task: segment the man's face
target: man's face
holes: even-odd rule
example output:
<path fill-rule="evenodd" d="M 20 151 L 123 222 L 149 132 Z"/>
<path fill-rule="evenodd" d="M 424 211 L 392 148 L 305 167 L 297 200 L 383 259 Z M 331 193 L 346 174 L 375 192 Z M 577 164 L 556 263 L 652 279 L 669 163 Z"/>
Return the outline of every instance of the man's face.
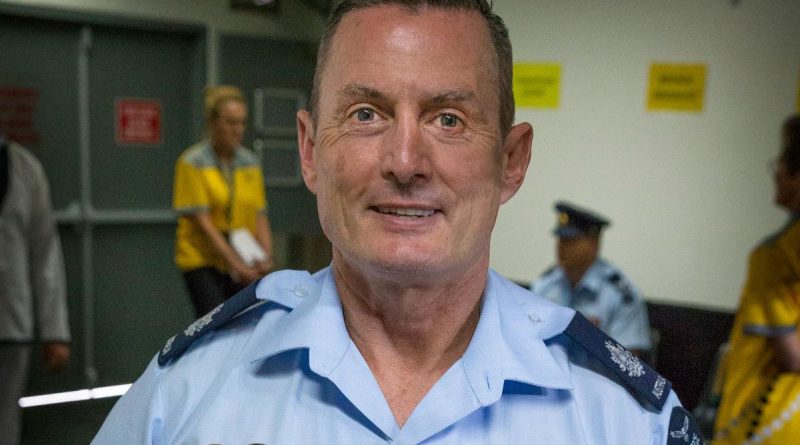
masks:
<path fill-rule="evenodd" d="M 528 123 L 515 126 L 504 141 L 499 126 L 499 103 L 491 42 L 481 15 L 454 10 L 424 9 L 416 14 L 396 6 L 376 6 L 352 12 L 344 17 L 335 35 L 320 84 L 319 113 L 314 119 L 304 111 L 298 112 L 298 137 L 305 183 L 317 197 L 322 228 L 334 246 L 334 264 L 395 277 L 402 271 L 409 277 L 444 279 L 447 272 L 463 273 L 488 267 L 489 242 L 499 205 L 509 199 L 521 185 L 530 156 L 532 131 Z"/>
<path fill-rule="evenodd" d="M 557 252 L 558 262 L 560 266 L 567 270 L 585 270 L 593 263 L 597 256 L 598 252 L 598 239 L 594 237 L 582 235 L 571 237 L 561 237 L 557 238 Z"/>
<path fill-rule="evenodd" d="M 212 121 L 211 128 L 211 138 L 214 145 L 227 151 L 232 151 L 241 144 L 246 126 L 247 116 L 247 111 L 245 105 L 237 101 L 231 100 L 221 105 L 218 116 Z"/>

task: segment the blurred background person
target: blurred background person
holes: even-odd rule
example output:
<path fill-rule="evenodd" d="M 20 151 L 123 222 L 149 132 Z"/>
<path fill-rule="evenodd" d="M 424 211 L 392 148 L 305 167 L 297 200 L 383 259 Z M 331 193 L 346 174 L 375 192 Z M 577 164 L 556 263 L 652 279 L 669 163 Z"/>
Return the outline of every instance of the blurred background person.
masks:
<path fill-rule="evenodd" d="M 530 285 L 533 292 L 580 312 L 602 330 L 634 353 L 647 359 L 652 346 L 649 321 L 646 304 L 630 281 L 613 265 L 599 256 L 601 231 L 610 224 L 607 219 L 592 212 L 564 202 L 558 202 L 555 206 L 558 218 L 554 233 L 557 238 L 557 264 L 549 269 Z"/>
<path fill-rule="evenodd" d="M 9 141 L 0 133 L 0 442 L 4 444 L 17 444 L 19 440 L 21 413 L 18 401 L 25 390 L 31 345 L 37 335 L 43 347 L 44 361 L 50 371 L 61 371 L 67 364 L 70 354 L 70 336 L 66 298 L 65 273 L 60 241 L 51 207 L 48 183 L 42 166 L 34 156 L 18 144 Z"/>
<path fill-rule="evenodd" d="M 267 203 L 263 177 L 258 158 L 248 149 L 241 145 L 248 116 L 245 98 L 238 88 L 231 86 L 217 86 L 206 88 L 204 106 L 207 138 L 184 151 L 176 163 L 173 200 L 174 209 L 179 213 L 176 244 L 176 262 L 182 272 L 196 315 L 200 317 L 221 303 L 247 284 L 264 275 L 274 267 L 271 230 L 267 210 Z M 252 243 L 260 247 L 265 255 L 261 260 L 249 262 L 232 246 L 229 237 L 233 232 L 248 235 Z"/>
<path fill-rule="evenodd" d="M 729 341 L 729 348 L 720 372 L 722 392 L 720 405 L 715 425 L 714 445 L 752 444 L 781 445 L 800 443 L 800 338 L 797 333 L 800 322 L 800 115 L 794 114 L 785 121 L 782 128 L 782 149 L 771 167 L 775 187 L 774 200 L 777 205 L 789 212 L 789 219 L 785 226 L 762 242 L 750 253 L 747 277 Z"/>

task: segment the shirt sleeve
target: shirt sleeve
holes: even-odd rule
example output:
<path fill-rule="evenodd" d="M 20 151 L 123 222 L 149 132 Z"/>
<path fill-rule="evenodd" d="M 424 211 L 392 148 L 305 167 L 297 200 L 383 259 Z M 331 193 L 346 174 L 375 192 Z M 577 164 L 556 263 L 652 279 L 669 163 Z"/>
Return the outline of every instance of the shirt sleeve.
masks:
<path fill-rule="evenodd" d="M 160 370 L 157 363 L 157 359 L 154 358 L 144 373 L 116 403 L 90 445 L 116 445 L 120 444 L 143 445 L 167 445 L 164 435 L 164 419 L 159 386 L 159 381 Z"/>
<path fill-rule="evenodd" d="M 646 303 L 633 289 L 630 289 L 631 299 L 629 302 L 621 301 L 615 310 L 612 318 L 609 323 L 608 334 L 628 349 L 635 349 L 648 350 L 652 348 L 652 343 L 650 335 L 650 326 Z"/>
<path fill-rule="evenodd" d="M 678 398 L 672 390 L 670 395 L 658 418 L 659 423 L 654 429 L 654 433 L 651 441 L 651 445 L 699 445 L 704 443 L 702 434 L 697 423 L 693 417 L 686 409 L 682 407 Z"/>
<path fill-rule="evenodd" d="M 173 195 L 173 208 L 180 213 L 195 213 L 210 208 L 210 198 L 207 190 L 203 185 L 202 174 L 198 168 L 183 159 L 179 159 L 175 168 L 175 177 Z"/>
<path fill-rule="evenodd" d="M 611 298 L 615 305 L 608 319 L 607 334 L 629 349 L 650 350 L 652 346 L 649 317 L 646 304 L 634 286 L 623 277 L 618 285 L 609 283 L 602 291 L 615 293 Z"/>
<path fill-rule="evenodd" d="M 261 169 L 257 167 L 256 171 L 257 193 L 257 207 L 261 212 L 267 213 L 268 209 L 268 203 L 266 195 L 266 189 L 265 189 L 263 173 Z"/>
<path fill-rule="evenodd" d="M 784 276 L 790 278 L 784 281 L 785 286 L 780 305 L 781 313 L 787 315 L 786 322 L 795 326 L 800 325 L 800 231 L 796 222 L 794 227 L 780 243 L 780 248 L 785 259 L 784 264 L 785 269 Z"/>
<path fill-rule="evenodd" d="M 54 216 L 51 207 L 48 183 L 43 171 L 39 167 L 33 171 L 35 188 L 32 193 L 32 211 L 28 237 L 30 249 L 30 280 L 36 304 L 37 327 L 42 341 L 70 341 L 70 334 L 66 296 L 66 284 L 63 255 Z"/>

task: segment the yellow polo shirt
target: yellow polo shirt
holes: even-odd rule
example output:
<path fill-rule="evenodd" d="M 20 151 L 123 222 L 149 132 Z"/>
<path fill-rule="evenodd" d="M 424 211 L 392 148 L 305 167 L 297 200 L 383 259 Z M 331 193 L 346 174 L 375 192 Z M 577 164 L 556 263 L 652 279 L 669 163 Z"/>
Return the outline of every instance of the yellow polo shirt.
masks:
<path fill-rule="evenodd" d="M 267 203 L 263 177 L 258 158 L 248 149 L 240 147 L 235 150 L 230 170 L 226 173 L 222 169 L 208 140 L 189 147 L 182 154 L 176 163 L 173 199 L 173 207 L 179 215 L 176 239 L 175 262 L 181 270 L 186 271 L 202 267 L 213 267 L 226 272 L 228 268 L 223 258 L 215 252 L 209 239 L 195 223 L 187 216 L 199 213 L 209 213 L 215 227 L 226 235 L 233 229 L 246 228 L 255 235 L 257 214 L 266 212 Z"/>
<path fill-rule="evenodd" d="M 754 444 L 786 445 L 800 442 L 800 373 L 779 373 L 773 361 L 775 352 L 768 346 L 768 337 L 797 332 L 800 321 L 800 219 L 794 217 L 783 230 L 757 247 L 750 256 L 748 276 L 730 338 L 730 349 L 723 364 L 722 398 L 716 421 L 713 445 Z"/>

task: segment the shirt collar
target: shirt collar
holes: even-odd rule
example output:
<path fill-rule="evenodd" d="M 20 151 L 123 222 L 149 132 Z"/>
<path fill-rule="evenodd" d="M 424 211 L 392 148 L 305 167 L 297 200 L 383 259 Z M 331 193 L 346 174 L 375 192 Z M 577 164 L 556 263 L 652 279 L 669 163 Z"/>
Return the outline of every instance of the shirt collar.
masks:
<path fill-rule="evenodd" d="M 541 387 L 571 389 L 572 385 L 566 357 L 547 345 L 547 340 L 561 334 L 574 316 L 574 311 L 533 295 L 490 270 L 480 315 L 473 337 L 461 360 L 470 385 L 482 404 L 487 405 L 500 398 L 504 381 L 509 380 Z M 312 276 L 286 277 L 287 272 L 274 273 L 263 280 L 256 289 L 257 297 L 293 309 L 276 322 L 259 322 L 245 351 L 244 358 L 249 362 L 270 357 L 285 351 L 301 348 L 309 348 L 310 365 L 315 372 L 327 378 L 345 356 L 351 343 L 344 324 L 341 305 L 330 268 L 326 268 Z"/>
<path fill-rule="evenodd" d="M 547 346 L 546 341 L 560 334 L 568 325 L 575 313 L 572 309 L 565 308 L 542 298 L 536 297 L 492 271 L 490 271 L 483 299 L 480 318 L 472 340 L 463 357 L 464 368 L 474 392 L 484 406 L 498 400 L 502 394 L 503 382 L 509 380 L 541 387 L 569 389 L 573 387 L 567 368 L 567 358 Z"/>
<path fill-rule="evenodd" d="M 249 362 L 270 357 L 289 350 L 307 348 L 314 353 L 310 354 L 312 368 L 316 368 L 315 364 L 324 363 L 323 369 L 314 369 L 322 375 L 326 375 L 343 357 L 350 343 L 344 324 L 340 303 L 331 271 L 328 267 L 311 276 L 304 272 L 291 271 L 274 273 L 265 278 L 256 290 L 258 298 L 287 307 L 291 310 L 277 321 L 266 322 L 266 316 L 257 325 L 245 352 L 244 358 Z M 286 276 L 288 272 L 305 276 Z"/>
<path fill-rule="evenodd" d="M 576 289 L 581 289 L 583 288 L 595 293 L 603 286 L 603 273 L 606 268 L 606 263 L 601 258 L 597 258 L 587 270 L 582 277 Z"/>

